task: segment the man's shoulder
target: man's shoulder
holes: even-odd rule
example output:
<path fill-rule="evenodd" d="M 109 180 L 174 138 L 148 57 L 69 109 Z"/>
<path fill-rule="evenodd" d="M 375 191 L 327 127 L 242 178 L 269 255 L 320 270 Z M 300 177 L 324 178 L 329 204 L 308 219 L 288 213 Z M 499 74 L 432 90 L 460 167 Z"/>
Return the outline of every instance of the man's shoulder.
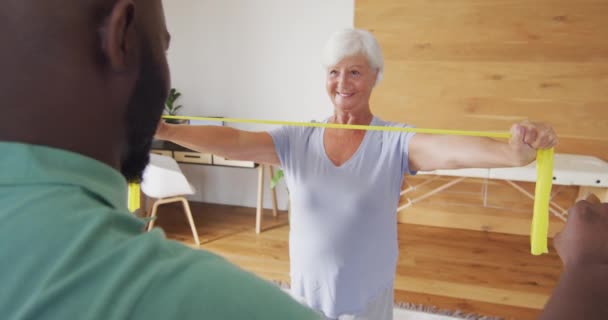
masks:
<path fill-rule="evenodd" d="M 158 301 L 159 305 L 172 304 L 176 303 L 183 306 L 183 313 L 181 318 L 188 318 L 192 315 L 208 318 L 242 318 L 287 319 L 315 319 L 312 312 L 300 305 L 273 283 L 260 278 L 248 271 L 244 270 L 218 255 L 203 249 L 193 249 L 173 241 L 166 241 L 157 255 L 150 262 L 148 268 L 153 271 L 148 283 L 149 289 L 145 294 L 149 299 L 146 304 L 153 304 L 158 298 L 157 292 L 171 292 L 171 298 L 163 297 L 162 301 Z"/>

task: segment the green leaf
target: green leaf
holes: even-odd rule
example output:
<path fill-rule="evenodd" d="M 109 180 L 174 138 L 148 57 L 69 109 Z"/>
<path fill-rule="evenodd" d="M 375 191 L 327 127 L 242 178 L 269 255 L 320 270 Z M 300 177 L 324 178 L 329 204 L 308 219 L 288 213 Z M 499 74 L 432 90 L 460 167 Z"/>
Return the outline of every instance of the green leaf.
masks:
<path fill-rule="evenodd" d="M 171 89 L 168 96 L 166 101 L 165 102 L 165 108 L 166 112 L 170 115 L 177 115 L 177 110 L 182 107 L 181 105 L 176 107 L 174 107 L 175 102 L 182 94 L 174 88 L 171 88 Z"/>
<path fill-rule="evenodd" d="M 282 169 L 279 169 L 279 170 L 275 172 L 275 174 L 272 178 L 270 185 L 271 188 L 274 189 L 280 180 L 280 179 L 284 177 L 284 173 Z"/>

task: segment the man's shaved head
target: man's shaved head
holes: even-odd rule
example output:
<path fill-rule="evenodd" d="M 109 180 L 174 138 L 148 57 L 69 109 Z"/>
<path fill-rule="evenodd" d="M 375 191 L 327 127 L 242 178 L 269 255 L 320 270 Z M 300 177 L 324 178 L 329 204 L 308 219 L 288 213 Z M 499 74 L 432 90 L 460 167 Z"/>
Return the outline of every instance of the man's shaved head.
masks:
<path fill-rule="evenodd" d="M 147 163 L 150 144 L 161 115 L 169 86 L 169 77 L 165 53 L 169 42 L 160 0 L 5 0 L 0 15 L 0 37 L 4 47 L 0 54 L 0 99 L 3 113 L 0 117 L 0 140 L 44 145 L 73 151 L 95 158 L 121 170 L 128 180 L 138 180 Z"/>

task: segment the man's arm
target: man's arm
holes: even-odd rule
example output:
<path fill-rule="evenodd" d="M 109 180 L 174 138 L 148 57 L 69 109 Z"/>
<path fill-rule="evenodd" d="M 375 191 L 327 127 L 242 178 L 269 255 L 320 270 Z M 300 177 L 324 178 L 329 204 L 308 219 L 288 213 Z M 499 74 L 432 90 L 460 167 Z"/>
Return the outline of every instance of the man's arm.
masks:
<path fill-rule="evenodd" d="M 601 204 L 596 196 L 590 196 L 585 200 L 577 202 L 569 211 L 568 220 L 562 232 L 555 237 L 555 246 L 564 264 L 564 269 L 559 281 L 543 311 L 540 320 L 569 320 L 573 319 L 600 320 L 608 319 L 608 203 Z"/>
<path fill-rule="evenodd" d="M 596 320 L 604 320 L 608 319 L 608 265 L 584 265 L 580 266 L 574 266 L 564 269 L 557 286 L 554 290 L 539 320 L 571 320 L 575 319 Z"/>

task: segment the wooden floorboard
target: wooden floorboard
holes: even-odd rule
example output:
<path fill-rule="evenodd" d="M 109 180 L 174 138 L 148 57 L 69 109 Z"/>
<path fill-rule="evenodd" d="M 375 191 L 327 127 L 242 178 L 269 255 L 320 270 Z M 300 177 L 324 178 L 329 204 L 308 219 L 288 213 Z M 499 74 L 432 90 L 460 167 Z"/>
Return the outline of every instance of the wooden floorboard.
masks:
<path fill-rule="evenodd" d="M 498 180 L 466 179 L 432 196 L 421 200 L 399 212 L 398 219 L 402 223 L 478 231 L 486 231 L 518 235 L 528 235 L 530 231 L 530 221 L 533 209 L 533 201 L 525 195 L 503 181 Z M 406 182 L 414 189 L 401 197 L 400 205 L 405 205 L 409 199 L 416 199 L 444 184 L 455 179 L 451 177 L 441 177 L 426 175 L 407 177 Z M 554 202 L 564 210 L 573 204 L 578 194 L 578 188 L 573 186 L 553 186 L 552 195 Z M 553 237 L 564 225 L 564 221 L 551 214 L 549 228 L 549 236 Z M 533 195 L 535 183 L 515 182 L 522 188 Z M 484 198 L 484 185 L 488 187 Z M 560 214 L 563 210 L 557 210 Z"/>
<path fill-rule="evenodd" d="M 465 313 L 498 316 L 507 319 L 535 319 L 548 297 L 559 276 L 562 265 L 552 249 L 550 254 L 536 257 L 529 254 L 529 237 L 489 232 L 432 227 L 410 224 L 398 224 L 400 254 L 395 285 L 395 298 L 397 302 L 406 302 L 450 310 L 459 310 Z M 196 203 L 191 203 L 194 218 L 202 243 L 201 249 L 212 251 L 245 269 L 269 280 L 289 281 L 288 220 L 285 213 L 281 213 L 278 218 L 274 218 L 267 209 L 264 226 L 271 228 L 259 235 L 255 234 L 255 209 Z M 193 246 L 193 239 L 185 218 L 178 205 L 168 205 L 160 209 L 157 225 L 165 231 L 169 237 Z"/>

